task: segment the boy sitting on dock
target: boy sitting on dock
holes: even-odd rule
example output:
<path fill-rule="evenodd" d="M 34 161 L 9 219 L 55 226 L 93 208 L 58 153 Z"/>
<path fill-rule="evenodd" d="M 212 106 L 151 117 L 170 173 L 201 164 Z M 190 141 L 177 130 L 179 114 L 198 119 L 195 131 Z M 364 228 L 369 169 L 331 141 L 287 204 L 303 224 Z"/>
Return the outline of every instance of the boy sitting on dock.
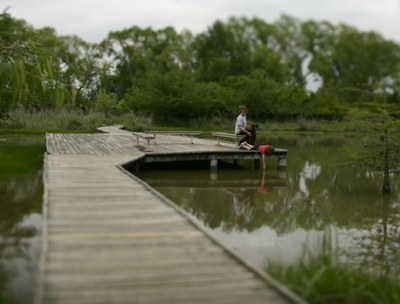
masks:
<path fill-rule="evenodd" d="M 251 127 L 247 126 L 247 121 L 246 117 L 247 113 L 247 109 L 245 105 L 240 105 L 239 107 L 240 113 L 237 118 L 236 120 L 235 127 L 235 134 L 238 135 L 245 135 L 245 138 L 238 144 L 242 144 L 244 142 L 254 145 L 256 139 L 255 126 L 256 125 L 252 125 Z"/>

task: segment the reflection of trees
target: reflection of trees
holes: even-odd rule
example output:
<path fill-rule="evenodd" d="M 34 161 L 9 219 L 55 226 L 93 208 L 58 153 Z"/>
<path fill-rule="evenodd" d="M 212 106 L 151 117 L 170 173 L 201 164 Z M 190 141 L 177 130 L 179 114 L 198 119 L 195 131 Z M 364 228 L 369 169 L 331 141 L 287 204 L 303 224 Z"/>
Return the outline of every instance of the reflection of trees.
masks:
<path fill-rule="evenodd" d="M 380 187 L 380 180 L 372 175 L 366 175 L 354 169 L 349 161 L 347 146 L 341 147 L 344 142 L 326 141 L 320 146 L 312 141 L 308 144 L 302 144 L 299 149 L 297 142 L 292 150 L 291 145 L 282 145 L 290 151 L 295 150 L 290 156 L 284 184 L 274 184 L 274 170 L 267 171 L 265 182 L 267 193 L 258 193 L 256 185 L 247 190 L 253 191 L 252 203 L 247 207 L 248 221 L 238 222 L 232 203 L 232 195 L 226 192 L 226 186 L 223 191 L 207 188 L 203 189 L 192 187 L 189 196 L 185 188 L 162 188 L 162 192 L 184 208 L 192 213 L 207 226 L 214 228 L 219 227 L 226 231 L 239 230 L 253 231 L 264 226 L 274 229 L 279 236 L 299 229 L 308 230 L 322 230 L 328 225 L 332 225 L 341 230 L 357 231 L 355 239 L 365 253 L 365 257 L 372 259 L 387 267 L 395 262 L 396 257 L 395 253 L 398 249 L 399 223 L 398 206 L 400 202 L 400 196 L 392 196 L 392 202 L 383 209 L 381 192 L 377 191 Z M 239 179 L 236 189 L 232 187 L 227 190 L 243 191 Z M 358 246 L 354 246 L 354 250 L 358 252 Z M 261 181 L 261 172 L 258 177 Z M 361 235 L 359 231 L 365 231 Z"/>
<path fill-rule="evenodd" d="M 398 211 L 400 205 L 397 197 L 394 198 L 387 195 L 382 196 L 381 209 L 378 215 L 378 219 L 374 218 L 370 218 L 364 219 L 364 229 L 353 233 L 352 237 L 357 249 L 356 253 L 350 251 L 346 253 L 349 255 L 362 266 L 367 265 L 371 268 L 387 273 L 400 274 L 400 267 L 398 262 L 400 257 L 399 253 L 400 247 L 399 239 L 400 231 L 400 215 Z"/>
<path fill-rule="evenodd" d="M 294 144 L 296 153 L 291 153 L 284 184 L 279 186 L 274 185 L 274 172 L 267 171 L 265 183 L 267 188 L 267 193 L 258 193 L 255 185 L 250 189 L 253 193 L 252 203 L 247 211 L 249 219 L 245 222 L 238 223 L 232 205 L 232 195 L 224 191 L 209 189 L 191 188 L 190 195 L 185 194 L 186 190 L 182 188 L 162 188 L 163 192 L 178 204 L 190 211 L 206 225 L 212 228 L 220 227 L 227 231 L 234 229 L 252 231 L 263 226 L 268 226 L 272 228 L 280 235 L 299 229 L 310 230 L 320 230 L 331 224 L 345 229 L 361 227 L 361 219 L 366 218 L 376 219 L 380 205 L 380 195 L 376 190 L 379 185 L 379 181 L 357 173 L 349 164 L 346 154 L 347 150 L 343 140 L 323 139 L 322 144 L 318 140 L 306 138 L 303 142 L 298 137 Z M 293 143 L 285 142 L 282 146 L 292 149 Z M 238 179 L 236 191 L 242 191 L 240 181 Z M 257 178 L 261 181 L 261 172 Z"/>
<path fill-rule="evenodd" d="M 311 230 L 320 230 L 330 223 L 342 228 L 361 227 L 361 218 L 375 218 L 380 205 L 377 201 L 379 194 L 373 189 L 375 182 L 361 176 L 359 181 L 354 181 L 354 176 L 343 169 L 329 168 L 317 175 L 308 173 L 294 174 L 290 175 L 286 182 L 286 187 L 275 186 L 272 180 L 266 177 L 266 193 L 259 193 L 255 187 L 245 189 L 240 187 L 240 180 L 237 188 L 190 188 L 189 193 L 186 188 L 163 187 L 159 189 L 179 205 L 188 210 L 206 225 L 212 228 L 220 227 L 227 231 L 234 229 L 252 231 L 263 226 L 268 226 L 272 228 L 279 234 L 284 234 L 298 229 Z M 233 204 L 233 192 L 239 197 L 251 196 L 251 202 L 246 207 L 246 221 L 238 221 Z M 303 168 L 314 168 L 316 167 L 305 162 Z"/>
<path fill-rule="evenodd" d="M 41 214 L 42 192 L 42 174 L 41 170 L 43 162 L 44 144 L 44 137 L 42 136 L 8 136 L 6 141 L 2 142 L 0 149 L 0 303 L 1 301 L 1 291 L 6 291 L 6 287 L 14 274 L 13 262 L 19 259 L 29 259 L 27 238 L 31 238 L 37 234 L 36 228 L 23 226 L 24 218 L 33 213 Z M 27 264 L 32 266 L 32 261 Z"/>
<path fill-rule="evenodd" d="M 31 227 L 22 227 L 20 224 L 25 216 L 35 212 L 41 213 L 42 190 L 41 178 L 41 174 L 34 176 L 28 176 L 11 179 L 7 182 L 0 183 L 0 264 L 0 289 L 5 289 L 4 287 L 10 276 L 14 275 L 10 267 L 10 261 L 16 258 L 27 258 L 27 245 L 25 242 L 26 238 L 31 238 L 37 234 L 36 229 Z"/>

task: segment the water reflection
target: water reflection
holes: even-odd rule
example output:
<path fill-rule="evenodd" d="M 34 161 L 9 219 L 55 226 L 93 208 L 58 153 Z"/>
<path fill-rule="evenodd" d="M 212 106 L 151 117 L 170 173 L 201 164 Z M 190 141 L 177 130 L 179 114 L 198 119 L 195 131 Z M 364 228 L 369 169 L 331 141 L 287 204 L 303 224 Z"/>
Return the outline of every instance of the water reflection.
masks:
<path fill-rule="evenodd" d="M 300 173 L 299 190 L 305 194 L 305 196 L 309 196 L 309 193 L 306 181 L 309 180 L 315 180 L 321 173 L 321 168 L 322 167 L 317 164 L 309 164 L 307 160 L 306 162 L 303 169 L 304 170 Z"/>
<path fill-rule="evenodd" d="M 33 295 L 33 286 L 38 252 L 39 232 L 41 225 L 42 183 L 42 173 L 44 146 L 44 136 L 31 136 L 1 135 L 2 140 L 0 146 L 0 303 L 31 303 Z"/>
<path fill-rule="evenodd" d="M 363 266 L 373 267 L 373 269 L 378 269 L 386 273 L 400 274 L 399 262 L 400 238 L 400 218 L 398 200 L 394 201 L 387 195 L 383 195 L 381 199 L 381 204 L 376 219 L 365 219 L 363 229 L 351 232 L 353 248 L 348 251 L 353 260 Z"/>
<path fill-rule="evenodd" d="M 326 226 L 332 226 L 338 235 L 340 248 L 344 254 L 356 257 L 359 263 L 374 263 L 382 267 L 397 269 L 395 262 L 398 257 L 397 253 L 399 242 L 399 218 L 398 176 L 393 183 L 394 195 L 386 197 L 387 203 L 382 201 L 379 179 L 370 177 L 352 168 L 349 153 L 353 144 L 353 139 L 349 142 L 344 139 L 310 138 L 298 137 L 291 140 L 275 138 L 268 141 L 279 147 L 289 148 L 288 166 L 284 176 L 280 175 L 273 160 L 267 162 L 267 172 L 250 170 L 244 163 L 238 170 L 222 169 L 211 179 L 207 170 L 142 171 L 140 177 L 192 214 L 202 224 L 224 242 L 260 267 L 268 260 L 290 261 L 298 257 L 305 242 L 312 243 L 323 231 Z"/>

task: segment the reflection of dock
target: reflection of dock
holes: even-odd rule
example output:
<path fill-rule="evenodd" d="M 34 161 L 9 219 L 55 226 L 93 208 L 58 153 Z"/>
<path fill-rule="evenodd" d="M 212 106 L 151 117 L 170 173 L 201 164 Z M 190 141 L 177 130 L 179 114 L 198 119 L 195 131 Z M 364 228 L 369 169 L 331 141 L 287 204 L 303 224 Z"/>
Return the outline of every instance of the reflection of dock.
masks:
<path fill-rule="evenodd" d="M 278 303 L 301 302 L 296 296 L 262 272 L 248 264 L 189 219 L 185 212 L 146 184 L 126 171 L 120 164 L 141 160 L 150 152 L 138 147 L 134 136 L 117 128 L 107 128 L 108 134 L 47 134 L 47 151 L 44 167 L 44 200 L 42 244 L 37 283 L 36 303 L 251 303 Z M 158 135 L 156 153 L 188 150 L 222 151 L 223 147 L 216 147 L 214 141 L 198 139 L 192 144 L 182 137 Z"/>
<path fill-rule="evenodd" d="M 145 178 L 146 183 L 156 187 L 158 186 L 167 187 L 165 186 L 180 187 L 207 188 L 237 188 L 238 184 L 238 180 L 216 180 L 208 179 L 210 180 L 202 179 L 197 180 L 193 179 L 189 179 L 185 180 L 181 179 L 173 179 L 173 180 L 154 178 Z M 260 179 L 244 179 L 240 181 L 240 188 L 257 188 L 260 184 Z M 280 179 L 272 180 L 269 179 L 267 185 L 270 186 L 278 186 L 282 187 L 286 185 L 285 181 Z"/>
<path fill-rule="evenodd" d="M 157 150 L 159 150 L 159 145 L 150 146 L 149 150 L 146 150 L 146 156 L 139 161 L 142 163 L 154 163 L 188 161 L 211 161 L 211 165 L 213 160 L 232 160 L 236 161 L 241 160 L 256 160 L 256 165 L 261 158 L 261 155 L 259 151 L 254 151 L 240 150 L 230 144 L 226 146 L 217 146 L 210 140 L 202 140 L 206 141 L 208 146 L 211 146 L 212 150 L 204 150 L 200 148 L 200 150 L 195 150 L 197 147 L 195 149 L 187 151 L 179 151 L 177 148 L 175 151 L 157 152 L 150 150 L 157 146 Z M 278 167 L 286 167 L 287 150 L 276 148 L 274 154 L 266 156 L 269 158 L 277 158 Z"/>

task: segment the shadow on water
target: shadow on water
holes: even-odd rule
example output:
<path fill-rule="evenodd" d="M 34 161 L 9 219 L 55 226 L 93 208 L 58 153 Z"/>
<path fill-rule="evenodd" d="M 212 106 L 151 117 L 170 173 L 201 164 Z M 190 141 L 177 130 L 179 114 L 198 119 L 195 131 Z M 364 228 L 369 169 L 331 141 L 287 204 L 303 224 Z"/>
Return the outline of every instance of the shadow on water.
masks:
<path fill-rule="evenodd" d="M 41 224 L 42 195 L 43 191 L 42 178 L 43 156 L 45 149 L 44 135 L 0 135 L 0 303 L 31 303 L 33 296 L 33 287 L 39 243 L 39 232 Z"/>
<path fill-rule="evenodd" d="M 224 243 L 258 266 L 264 266 L 267 261 L 277 261 L 290 262 L 296 259 L 301 253 L 304 243 L 312 243 L 318 238 L 327 226 L 332 226 L 338 235 L 340 249 L 344 256 L 357 257 L 360 264 L 362 255 L 372 265 L 372 258 L 375 264 L 396 267 L 398 241 L 396 239 L 400 226 L 398 212 L 400 205 L 398 177 L 394 177 L 394 194 L 388 197 L 383 204 L 380 190 L 380 178 L 356 170 L 352 165 L 351 153 L 355 146 L 355 138 L 328 138 L 324 136 L 300 136 L 285 138 L 276 136 L 268 138 L 260 137 L 259 141 L 289 150 L 288 165 L 285 172 L 279 172 L 276 168 L 276 160 L 268 160 L 266 172 L 251 169 L 251 165 L 239 162 L 240 168 L 222 167 L 216 172 L 210 171 L 207 166 L 201 168 L 177 169 L 173 167 L 163 168 L 155 166 L 150 170 L 142 170 L 139 176 L 177 204 L 192 214 L 194 219 L 202 224 Z"/>

